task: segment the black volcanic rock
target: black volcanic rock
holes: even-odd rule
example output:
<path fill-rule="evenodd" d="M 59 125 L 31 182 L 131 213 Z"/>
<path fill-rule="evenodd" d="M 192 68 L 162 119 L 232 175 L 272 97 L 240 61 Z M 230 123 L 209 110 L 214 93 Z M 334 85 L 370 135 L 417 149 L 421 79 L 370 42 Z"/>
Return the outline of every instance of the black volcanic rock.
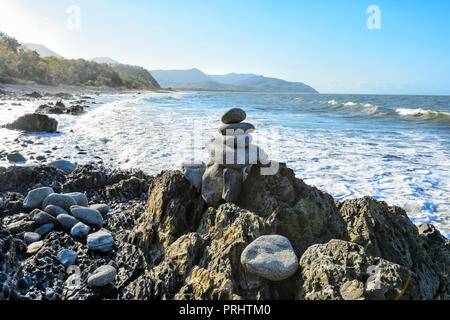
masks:
<path fill-rule="evenodd" d="M 55 119 L 51 118 L 46 115 L 35 113 L 30 114 L 26 114 L 20 117 L 12 123 L 3 126 L 9 129 L 15 129 L 27 131 L 32 132 L 49 132 L 54 133 L 57 129 L 58 123 Z"/>

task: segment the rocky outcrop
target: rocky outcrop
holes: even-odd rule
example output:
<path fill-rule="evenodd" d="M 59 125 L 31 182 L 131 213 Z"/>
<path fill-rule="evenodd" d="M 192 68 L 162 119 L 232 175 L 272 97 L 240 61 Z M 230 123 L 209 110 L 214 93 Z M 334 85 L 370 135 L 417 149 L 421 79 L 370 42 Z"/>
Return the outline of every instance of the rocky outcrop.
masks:
<path fill-rule="evenodd" d="M 49 117 L 46 115 L 35 113 L 27 114 L 20 117 L 12 123 L 3 126 L 9 129 L 15 129 L 27 131 L 32 132 L 56 132 L 58 123 L 55 119 Z"/>
<path fill-rule="evenodd" d="M 434 264 L 424 245 L 423 241 L 419 236 L 418 228 L 411 221 L 404 210 L 398 207 L 392 206 L 388 206 L 384 201 L 377 201 L 369 196 L 364 198 L 353 200 L 347 200 L 342 203 L 338 203 L 339 211 L 346 222 L 349 238 L 349 240 L 363 246 L 369 255 L 380 257 L 392 262 L 400 265 L 412 271 L 420 280 L 420 290 L 421 296 L 425 299 L 430 299 L 434 297 L 438 294 L 441 281 L 439 275 L 439 267 Z"/>
<path fill-rule="evenodd" d="M 254 165 L 243 183 L 238 204 L 222 203 L 217 207 L 207 206 L 198 188 L 179 171 L 165 171 L 155 177 L 149 177 L 138 171 L 122 171 L 93 166 L 78 166 L 74 172 L 67 174 L 53 167 L 22 167 L 0 168 L 0 184 L 8 192 L 0 191 L 4 203 L 1 207 L 0 242 L 0 299 L 11 299 L 233 299 L 449 299 L 450 242 L 431 225 L 414 226 L 401 209 L 368 197 L 336 203 L 331 196 L 306 184 L 282 163 L 275 175 L 260 175 L 261 165 Z M 42 201 L 30 191 L 48 186 L 57 194 L 75 192 L 84 214 L 77 212 L 78 219 L 70 215 L 81 208 L 71 206 L 66 211 L 54 205 L 31 213 L 32 208 Z M 98 220 L 103 219 L 103 223 L 91 223 L 91 211 Z M 36 202 L 24 209 L 23 202 L 30 192 L 27 203 Z"/>
<path fill-rule="evenodd" d="M 150 182 L 147 212 L 142 217 L 139 222 L 139 226 L 134 235 L 134 239 L 145 252 L 153 251 L 157 251 L 161 248 L 167 247 L 183 234 L 195 231 L 205 208 L 205 204 L 196 190 L 191 185 L 181 172 L 177 171 L 173 172 L 166 171 L 155 177 L 151 183 Z M 161 253 L 158 251 L 156 257 Z"/>
<path fill-rule="evenodd" d="M 149 192 L 149 210 L 131 235 L 132 241 L 142 249 L 147 258 L 148 269 L 123 290 L 124 298 L 133 299 L 153 298 L 158 299 L 376 299 L 430 299 L 444 296 L 441 292 L 448 283 L 436 270 L 438 264 L 432 260 L 422 245 L 408 246 L 412 238 L 418 235 L 417 229 L 399 208 L 389 208 L 384 203 L 375 201 L 365 209 L 363 204 L 358 207 L 351 204 L 357 202 L 366 203 L 368 198 L 335 204 L 332 197 L 294 177 L 293 171 L 281 164 L 278 174 L 271 176 L 259 175 L 259 166 L 254 166 L 243 186 L 242 196 L 238 206 L 226 202 L 217 208 L 210 207 L 203 212 L 199 194 L 181 178 L 175 179 L 176 173 L 167 172 L 156 178 Z M 246 260 L 241 264 L 241 257 L 246 248 L 259 237 L 272 234 L 283 235 L 290 241 L 299 260 L 299 270 L 281 281 L 270 280 L 250 269 Z M 366 217 L 360 221 L 373 221 L 383 216 L 383 225 L 365 232 L 363 228 L 356 226 L 349 217 L 350 211 L 359 208 L 351 216 Z M 180 203 L 190 203 L 195 213 L 189 222 L 185 221 L 186 211 Z M 175 181 L 194 192 L 181 196 L 176 192 Z M 374 248 L 356 239 L 361 239 L 379 239 Z M 256 261 L 261 270 L 270 270 L 270 261 Z M 441 258 L 444 243 L 438 241 L 437 252 Z M 391 236 L 390 245 L 381 245 Z M 441 260 L 441 266 L 445 265 L 445 259 Z M 397 249 L 404 254 L 395 254 Z M 250 259 L 258 259 L 252 254 Z M 197 225 L 199 214 L 201 218 Z"/>
<path fill-rule="evenodd" d="M 315 300 L 356 300 L 375 299 L 379 300 L 420 299 L 419 280 L 417 276 L 407 268 L 381 258 L 369 255 L 363 247 L 354 243 L 335 239 L 323 244 L 317 244 L 308 248 L 300 259 L 301 274 L 297 298 Z"/>
<path fill-rule="evenodd" d="M 242 195 L 246 195 L 241 199 L 240 206 L 249 210 L 265 218 L 270 225 L 274 233 L 287 237 L 291 242 L 299 257 L 311 243 L 327 241 L 334 238 L 341 239 L 347 239 L 346 224 L 336 207 L 333 198 L 328 194 L 322 192 L 316 188 L 306 185 L 302 180 L 295 178 L 294 172 L 281 163 L 278 173 L 274 175 L 260 175 L 261 168 L 255 165 L 243 185 Z"/>

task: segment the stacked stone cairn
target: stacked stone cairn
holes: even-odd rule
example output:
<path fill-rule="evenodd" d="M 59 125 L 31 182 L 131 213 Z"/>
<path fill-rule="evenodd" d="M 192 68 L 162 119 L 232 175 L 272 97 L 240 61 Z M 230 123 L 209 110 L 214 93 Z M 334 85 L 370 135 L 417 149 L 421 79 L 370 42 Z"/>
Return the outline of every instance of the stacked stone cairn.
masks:
<path fill-rule="evenodd" d="M 232 108 L 223 114 L 222 119 L 223 125 L 219 127 L 219 131 L 220 135 L 213 137 L 205 144 L 210 156 L 206 164 L 184 163 L 182 169 L 186 176 L 197 189 L 201 191 L 203 198 L 208 205 L 217 206 L 223 201 L 233 203 L 238 203 L 240 196 L 242 184 L 253 165 L 258 164 L 265 164 L 269 163 L 267 154 L 260 148 L 252 143 L 253 138 L 250 134 L 256 129 L 252 123 L 243 122 L 246 118 L 246 112 L 239 108 Z"/>

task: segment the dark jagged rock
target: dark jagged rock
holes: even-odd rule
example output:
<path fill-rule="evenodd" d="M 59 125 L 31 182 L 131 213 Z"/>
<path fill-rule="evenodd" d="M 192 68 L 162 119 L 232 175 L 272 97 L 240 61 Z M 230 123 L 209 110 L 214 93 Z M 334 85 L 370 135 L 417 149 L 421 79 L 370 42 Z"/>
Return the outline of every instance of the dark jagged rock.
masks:
<path fill-rule="evenodd" d="M 24 96 L 38 99 L 38 98 L 42 98 L 42 96 L 39 92 L 35 91 L 34 91 L 31 93 L 24 94 Z"/>
<path fill-rule="evenodd" d="M 7 154 L 7 160 L 11 162 L 26 162 L 27 160 L 21 153 L 17 152 L 14 152 Z"/>
<path fill-rule="evenodd" d="M 241 191 L 241 184 L 243 180 L 243 175 L 242 170 L 235 169 L 231 168 L 225 168 L 223 171 L 223 181 L 224 181 L 222 197 L 226 202 L 234 203 L 238 203 Z"/>
<path fill-rule="evenodd" d="M 29 191 L 37 185 L 52 187 L 57 193 L 61 188 L 60 184 L 66 180 L 65 176 L 62 172 L 58 172 L 56 168 L 44 166 L 13 166 L 9 167 L 0 167 L 0 191 L 19 192 L 26 195 Z"/>
<path fill-rule="evenodd" d="M 145 193 L 148 189 L 148 182 L 144 179 L 140 179 L 136 177 L 130 177 L 132 178 L 122 180 L 118 183 L 111 186 L 106 187 L 105 192 L 105 196 L 112 199 L 119 198 L 123 200 L 137 198 L 141 197 L 143 193 Z"/>
<path fill-rule="evenodd" d="M 448 266 L 450 262 L 450 241 L 444 237 L 431 225 L 414 226 L 402 210 L 367 197 L 335 203 L 331 196 L 295 178 L 293 171 L 282 164 L 277 173 L 271 176 L 260 175 L 260 165 L 254 165 L 242 186 L 241 196 L 237 204 L 223 203 L 216 208 L 207 206 L 198 190 L 178 171 L 166 171 L 155 177 L 148 177 L 139 171 L 117 170 L 85 165 L 68 174 L 54 168 L 45 166 L 0 168 L 1 198 L 5 201 L 1 209 L 0 238 L 0 299 L 161 299 L 445 299 L 449 299 Z M 57 193 L 68 192 L 84 192 L 90 203 L 102 203 L 112 209 L 103 213 L 103 227 L 111 233 L 115 244 L 105 252 L 90 250 L 85 237 L 74 237 L 58 223 L 53 229 L 42 233 L 37 250 L 28 253 L 23 239 L 25 232 L 34 232 L 38 226 L 22 205 L 28 191 L 48 185 Z M 282 235 L 288 239 L 300 261 L 299 269 L 285 280 L 271 281 L 248 272 L 241 263 L 241 255 L 245 248 L 257 238 L 265 235 Z M 79 267 L 79 283 L 73 287 L 69 282 L 71 276 L 58 259 L 58 253 L 65 248 L 78 254 L 75 264 Z M 96 269 L 109 264 L 118 271 L 112 283 L 102 287 L 88 286 L 87 281 Z M 148 185 L 148 194 L 142 195 Z"/>
<path fill-rule="evenodd" d="M 281 163 L 278 173 L 274 175 L 260 175 L 260 167 L 254 166 L 243 186 L 240 206 L 258 214 L 266 219 L 272 226 L 275 233 L 286 236 L 291 242 L 298 256 L 312 243 L 327 241 L 333 238 L 347 239 L 346 225 L 338 211 L 331 196 L 313 187 L 306 185 L 302 180 L 295 178 L 293 171 Z"/>
<path fill-rule="evenodd" d="M 437 294 L 434 298 L 438 299 L 449 300 L 450 298 L 450 273 L 449 269 L 450 263 L 450 239 L 445 238 L 432 224 L 423 224 L 418 226 L 419 236 L 422 241 L 423 248 L 424 248 L 431 259 L 435 270 L 439 277 L 440 281 L 439 288 Z"/>
<path fill-rule="evenodd" d="M 69 107 L 68 107 L 65 112 L 68 114 L 73 115 L 80 115 L 84 113 L 85 113 L 84 107 L 80 105 L 73 105 Z"/>
<path fill-rule="evenodd" d="M 426 299 L 430 299 L 437 295 L 440 283 L 437 271 L 423 245 L 417 228 L 408 217 L 403 209 L 393 206 L 389 207 L 385 202 L 368 197 L 354 200 L 347 200 L 339 205 L 339 210 L 346 222 L 350 241 L 354 242 L 364 247 L 369 254 L 373 256 L 381 257 L 387 260 L 398 264 L 412 271 L 422 280 L 420 283 L 421 295 Z"/>
<path fill-rule="evenodd" d="M 43 114 L 61 114 L 65 113 L 66 110 L 64 105 L 57 105 L 53 106 L 46 104 L 42 104 L 44 105 L 40 105 L 36 110 L 36 113 Z"/>
<path fill-rule="evenodd" d="M 10 129 L 15 129 L 27 131 L 32 132 L 55 132 L 57 129 L 58 122 L 54 119 L 42 114 L 34 113 L 32 114 L 27 114 L 19 118 L 12 123 L 6 125 L 3 127 Z"/>
<path fill-rule="evenodd" d="M 119 198 L 120 201 L 129 200 L 140 196 L 148 190 L 148 183 L 149 177 L 139 170 L 122 171 L 120 170 L 112 170 L 102 167 L 98 167 L 90 165 L 79 165 L 68 177 L 62 188 L 64 192 L 83 192 L 87 191 L 88 195 L 93 192 L 102 197 L 108 199 L 111 197 Z"/>
<path fill-rule="evenodd" d="M 347 299 L 351 300 L 374 299 L 380 300 L 413 299 L 420 298 L 419 281 L 416 275 L 404 267 L 377 257 L 369 256 L 363 247 L 351 242 L 334 239 L 327 243 L 314 245 L 308 248 L 300 259 L 301 275 L 298 294 L 297 298 L 315 300 L 336 300 Z"/>
<path fill-rule="evenodd" d="M 143 250 L 146 253 L 161 246 L 168 246 L 184 233 L 194 231 L 197 227 L 204 209 L 205 205 L 201 197 L 181 172 L 177 171 L 173 172 L 168 171 L 164 171 L 150 182 L 147 212 L 141 218 L 139 227 L 133 236 L 133 241 L 139 245 Z"/>

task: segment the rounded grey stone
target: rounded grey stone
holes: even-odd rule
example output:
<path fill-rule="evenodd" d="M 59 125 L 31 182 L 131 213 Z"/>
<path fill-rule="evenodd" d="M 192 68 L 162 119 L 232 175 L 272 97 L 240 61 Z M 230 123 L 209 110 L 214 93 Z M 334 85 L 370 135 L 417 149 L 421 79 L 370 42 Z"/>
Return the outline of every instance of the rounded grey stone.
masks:
<path fill-rule="evenodd" d="M 205 145 L 208 151 L 215 164 L 220 164 L 225 167 L 242 168 L 249 165 L 254 164 L 260 163 L 265 164 L 269 163 L 269 158 L 266 152 L 261 148 L 251 143 L 248 148 L 238 149 L 232 148 L 227 146 L 220 143 L 221 142 L 216 140 L 214 141 L 210 141 Z"/>
<path fill-rule="evenodd" d="M 246 115 L 245 111 L 239 108 L 231 108 L 223 114 L 221 119 L 224 124 L 238 123 L 243 121 L 246 119 Z"/>
<path fill-rule="evenodd" d="M 242 123 L 238 123 L 224 124 L 219 127 L 219 132 L 223 135 L 231 136 L 248 134 L 254 132 L 255 128 L 253 124 L 248 123 L 244 122 L 240 122 Z"/>
<path fill-rule="evenodd" d="M 29 191 L 23 203 L 24 208 L 31 209 L 41 208 L 44 200 L 47 196 L 55 192 L 54 191 L 53 189 L 49 187 L 42 187 Z"/>
<path fill-rule="evenodd" d="M 105 286 L 113 282 L 115 279 L 117 273 L 116 268 L 110 265 L 103 265 L 95 270 L 91 276 L 89 277 L 87 281 L 88 285 L 96 287 L 100 287 Z"/>
<path fill-rule="evenodd" d="M 88 235 L 87 240 L 87 244 L 89 249 L 96 251 L 107 252 L 111 251 L 114 245 L 114 240 L 111 234 L 106 230 L 103 229 Z"/>
<path fill-rule="evenodd" d="M 52 193 L 52 194 L 48 195 L 43 202 L 43 204 L 42 208 L 45 208 L 50 205 L 55 205 L 60 207 L 67 211 L 70 211 L 70 207 L 75 205 L 77 204 L 73 197 L 72 197 L 68 195 Z"/>
<path fill-rule="evenodd" d="M 54 205 L 48 205 L 45 209 L 44 211 L 50 214 L 55 217 L 56 217 L 60 214 L 68 214 L 68 212 L 62 208 L 58 206 Z"/>
<path fill-rule="evenodd" d="M 71 212 L 74 217 L 83 222 L 89 225 L 101 228 L 103 224 L 103 218 L 100 212 L 94 209 L 78 206 L 72 206 L 71 208 Z"/>
<path fill-rule="evenodd" d="M 7 160 L 11 162 L 26 162 L 27 160 L 21 153 L 17 152 L 14 152 L 7 155 Z"/>
<path fill-rule="evenodd" d="M 298 267 L 298 259 L 288 239 L 285 237 L 278 235 L 265 235 L 256 239 L 245 248 L 241 255 L 241 263 L 248 272 L 254 274 L 272 281 L 280 281 L 288 278 L 294 274 Z"/>
<path fill-rule="evenodd" d="M 71 173 L 76 169 L 76 165 L 66 160 L 58 160 L 51 162 L 49 165 L 61 170 L 66 174 L 70 174 Z"/>
<path fill-rule="evenodd" d="M 25 232 L 24 235 L 24 239 L 25 243 L 29 244 L 32 243 L 39 241 L 41 239 L 41 235 L 35 232 Z"/>
<path fill-rule="evenodd" d="M 34 232 L 38 234 L 42 237 L 43 236 L 52 230 L 54 230 L 53 229 L 55 225 L 54 223 L 47 223 L 49 224 L 45 224 L 36 229 Z"/>
<path fill-rule="evenodd" d="M 71 234 L 73 237 L 82 238 L 86 237 L 89 233 L 90 229 L 90 227 L 82 222 L 80 222 L 76 224 L 71 228 Z"/>
<path fill-rule="evenodd" d="M 251 143 L 253 140 L 252 136 L 248 134 L 244 134 L 244 135 L 231 136 L 223 135 L 222 138 L 222 143 L 227 146 L 233 148 L 243 149 L 244 148 L 248 148 Z"/>
<path fill-rule="evenodd" d="M 110 207 L 108 205 L 104 204 L 94 204 L 89 207 L 91 208 L 98 211 L 103 215 L 107 214 L 110 210 Z"/>
<path fill-rule="evenodd" d="M 73 217 L 73 216 L 66 214 L 61 214 L 57 216 L 57 220 L 64 230 L 69 231 L 71 230 L 73 226 L 80 222 L 80 221 Z"/>
<path fill-rule="evenodd" d="M 70 196 L 75 200 L 77 206 L 88 207 L 88 201 L 87 196 L 83 193 L 77 192 L 73 192 L 75 193 L 70 193 L 64 194 Z"/>
<path fill-rule="evenodd" d="M 32 220 L 36 222 L 36 224 L 40 226 L 43 225 L 51 223 L 56 224 L 57 222 L 56 218 L 51 215 L 50 214 L 39 209 L 35 209 L 30 213 L 30 217 Z"/>
<path fill-rule="evenodd" d="M 62 249 L 62 250 L 58 252 L 57 257 L 61 264 L 67 267 L 74 264 L 75 261 L 78 255 L 76 252 L 68 249 Z"/>
<path fill-rule="evenodd" d="M 29 245 L 28 245 L 27 249 L 27 253 L 30 254 L 34 254 L 40 250 L 44 243 L 42 240 L 40 241 L 34 242 Z"/>

